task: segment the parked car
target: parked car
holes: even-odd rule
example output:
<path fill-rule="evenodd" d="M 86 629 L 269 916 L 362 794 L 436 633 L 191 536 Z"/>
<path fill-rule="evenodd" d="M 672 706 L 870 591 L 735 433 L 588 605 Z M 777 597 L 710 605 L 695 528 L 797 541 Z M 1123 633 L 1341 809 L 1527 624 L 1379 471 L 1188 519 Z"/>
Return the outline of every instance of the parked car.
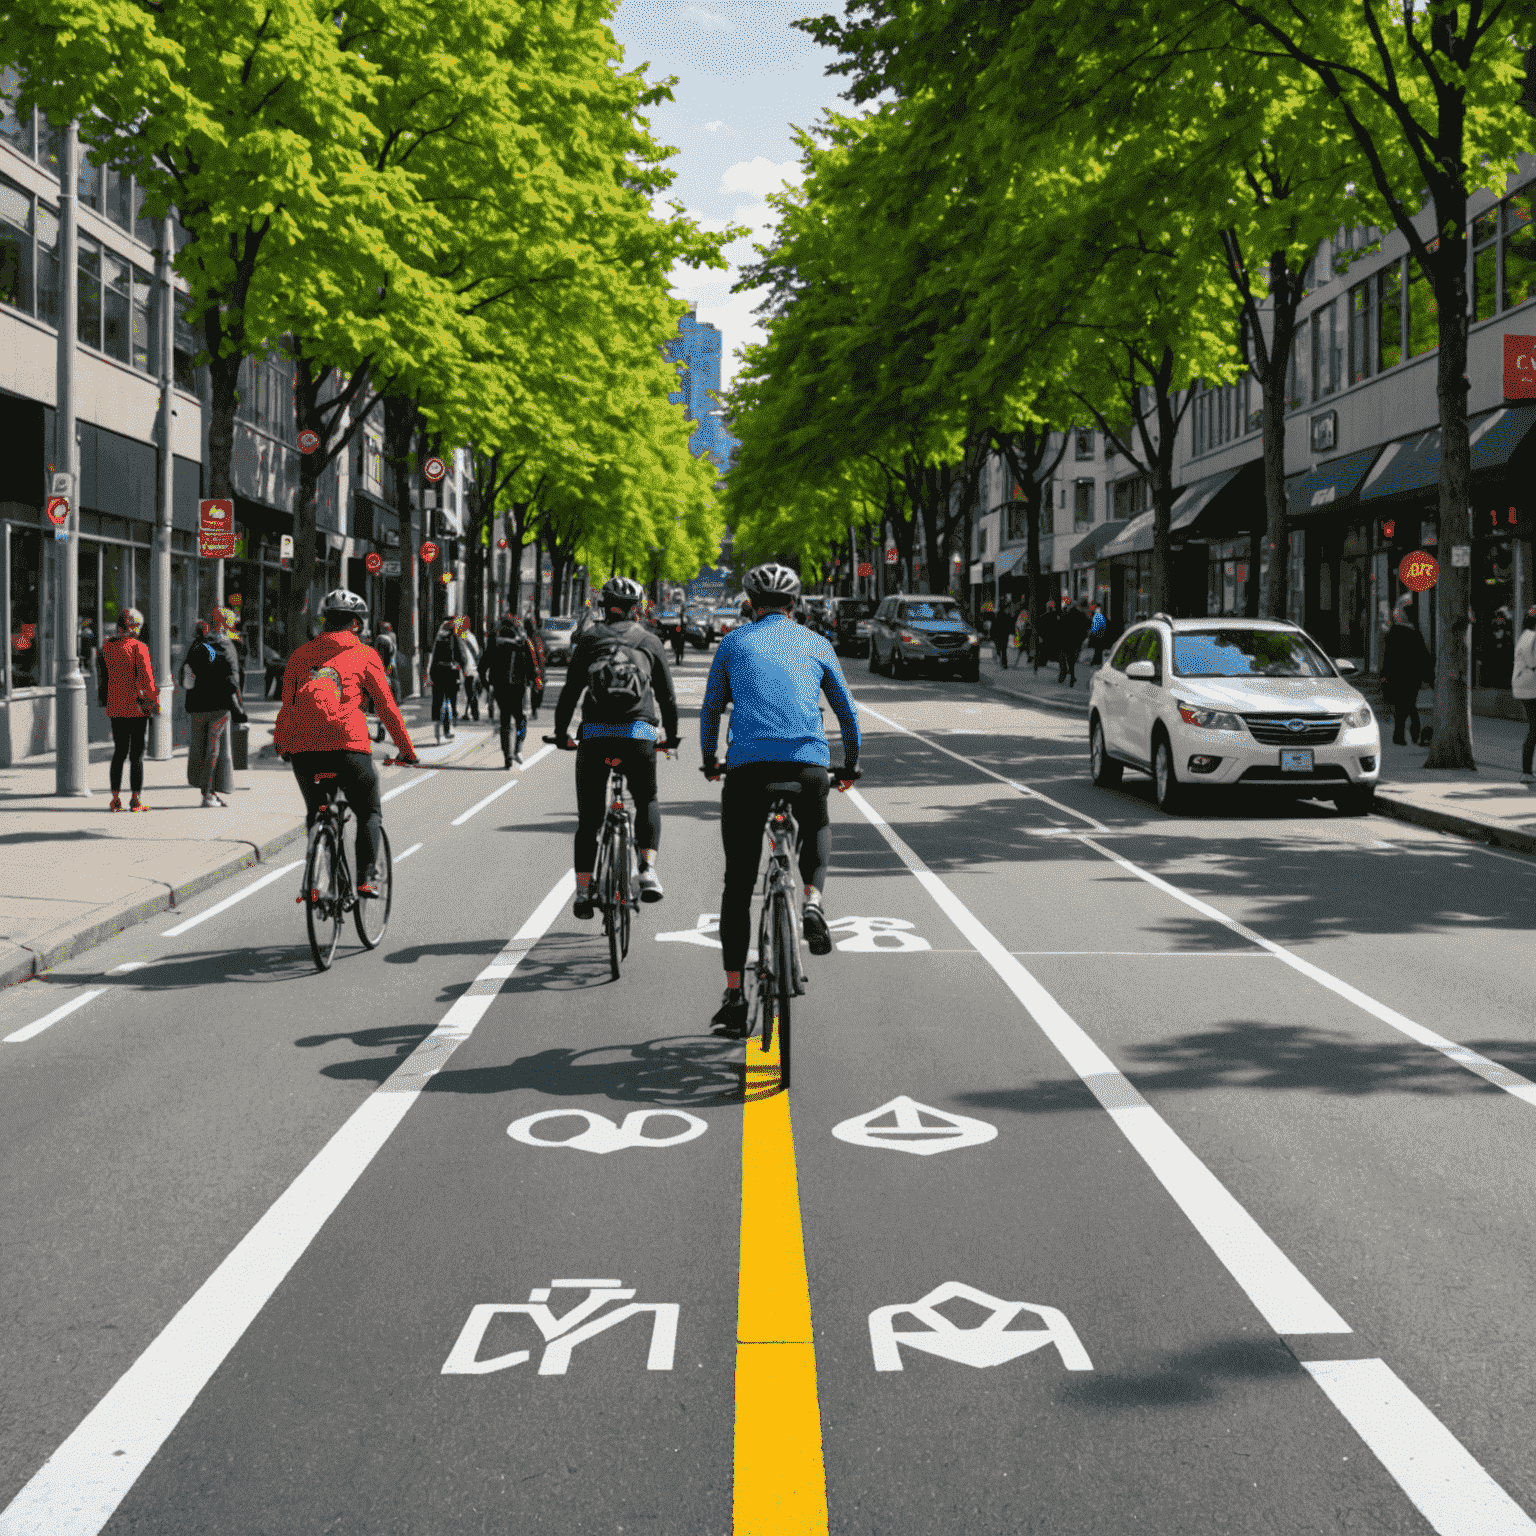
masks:
<path fill-rule="evenodd" d="M 721 639 L 742 622 L 741 614 L 739 605 L 722 605 L 714 610 L 712 618 L 716 635 Z"/>
<path fill-rule="evenodd" d="M 547 664 L 562 663 L 569 661 L 577 621 L 570 617 L 547 617 L 541 626 L 540 635 L 545 647 Z"/>
<path fill-rule="evenodd" d="M 869 653 L 870 622 L 877 606 L 875 599 L 860 597 L 833 598 L 829 603 L 828 622 L 828 636 L 838 654 L 863 657 Z"/>
<path fill-rule="evenodd" d="M 869 623 L 871 673 L 883 671 L 892 678 L 904 678 L 917 669 L 945 671 L 972 681 L 978 680 L 980 635 L 964 618 L 955 600 L 940 596 L 901 595 L 884 598 Z"/>
<path fill-rule="evenodd" d="M 1152 775 L 1158 807 L 1172 813 L 1199 791 L 1223 788 L 1285 793 L 1300 798 L 1331 799 L 1346 815 L 1370 812 L 1381 761 L 1380 728 L 1365 697 L 1345 679 L 1356 667 L 1348 660 L 1331 660 L 1303 630 L 1291 623 L 1238 618 L 1172 619 L 1160 614 L 1127 630 L 1106 664 L 1093 675 L 1089 701 L 1090 765 L 1094 784 L 1114 788 L 1127 765 Z"/>

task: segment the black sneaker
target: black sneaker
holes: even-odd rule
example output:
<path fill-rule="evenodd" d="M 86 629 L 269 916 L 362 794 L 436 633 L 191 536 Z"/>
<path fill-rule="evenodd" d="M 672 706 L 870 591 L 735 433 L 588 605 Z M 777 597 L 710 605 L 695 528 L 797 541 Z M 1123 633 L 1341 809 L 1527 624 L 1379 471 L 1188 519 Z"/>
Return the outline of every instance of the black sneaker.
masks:
<path fill-rule="evenodd" d="M 571 914 L 579 920 L 589 920 L 593 917 L 594 909 L 591 886 L 576 891 Z"/>
<path fill-rule="evenodd" d="M 711 1026 L 714 1031 L 730 1038 L 743 1038 L 747 1035 L 748 1019 L 748 1005 L 742 989 L 728 987 L 724 992 L 721 1006 L 711 1020 Z"/>
<path fill-rule="evenodd" d="M 831 953 L 832 942 L 826 918 L 819 902 L 807 900 L 802 908 L 802 926 L 810 952 L 814 955 L 822 956 Z"/>

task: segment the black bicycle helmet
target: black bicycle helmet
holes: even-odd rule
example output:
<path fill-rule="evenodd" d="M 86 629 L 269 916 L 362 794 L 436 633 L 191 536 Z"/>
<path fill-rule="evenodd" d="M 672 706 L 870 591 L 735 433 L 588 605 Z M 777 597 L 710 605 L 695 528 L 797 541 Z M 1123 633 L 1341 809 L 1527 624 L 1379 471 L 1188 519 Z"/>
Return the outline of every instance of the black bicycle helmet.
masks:
<path fill-rule="evenodd" d="M 743 582 L 743 592 L 756 605 L 767 599 L 781 605 L 786 605 L 799 596 L 801 591 L 800 578 L 791 568 L 780 564 L 768 563 L 749 570 Z"/>
<path fill-rule="evenodd" d="M 363 598 L 344 588 L 339 588 L 328 593 L 322 602 L 322 614 L 339 614 L 366 620 L 369 615 L 369 607 Z"/>
<path fill-rule="evenodd" d="M 601 598 L 605 607 L 624 608 L 632 607 L 644 599 L 645 591 L 640 583 L 630 578 L 621 576 L 613 576 L 608 579 L 601 590 Z"/>

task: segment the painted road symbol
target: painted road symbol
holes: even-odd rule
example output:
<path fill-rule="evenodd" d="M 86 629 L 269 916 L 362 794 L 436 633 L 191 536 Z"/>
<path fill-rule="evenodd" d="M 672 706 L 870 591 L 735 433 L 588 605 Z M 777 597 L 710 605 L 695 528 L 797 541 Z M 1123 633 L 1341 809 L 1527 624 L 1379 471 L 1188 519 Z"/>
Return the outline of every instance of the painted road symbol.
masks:
<path fill-rule="evenodd" d="M 700 913 L 695 930 L 683 930 L 665 933 L 657 933 L 656 942 L 671 942 L 688 943 L 715 949 L 722 947 L 718 938 L 719 913 Z"/>
<path fill-rule="evenodd" d="M 833 1128 L 833 1137 L 855 1145 L 896 1150 L 927 1156 L 961 1147 L 979 1145 L 990 1141 L 998 1135 L 996 1126 L 976 1119 L 939 1110 L 917 1102 L 906 1096 L 898 1097 L 866 1114 L 843 1121 Z"/>
<path fill-rule="evenodd" d="M 648 1312 L 654 1314 L 646 1368 L 652 1371 L 673 1369 L 680 1305 L 675 1303 L 641 1304 L 629 1301 L 636 1294 L 634 1288 L 624 1288 L 619 1280 L 556 1279 L 547 1287 L 532 1289 L 527 1304 L 476 1304 L 439 1374 L 484 1375 L 529 1361 L 530 1350 L 516 1350 L 484 1360 L 476 1358 L 490 1324 L 500 1314 L 524 1314 L 533 1320 L 546 1342 L 538 1371 L 540 1375 L 566 1374 L 574 1348 L 629 1318 Z M 588 1296 L 558 1318 L 547 1304 L 554 1289 L 587 1289 Z M 594 1316 L 614 1300 L 629 1303 L 601 1316 Z"/>
<path fill-rule="evenodd" d="M 896 918 L 845 916 L 830 921 L 829 927 L 833 934 L 845 934 L 836 946 L 840 951 L 885 953 L 926 951 L 931 948 L 929 942 L 911 931 L 914 926 L 910 921 Z M 718 938 L 719 918 L 717 913 L 700 913 L 694 930 L 682 930 L 656 934 L 656 942 L 687 943 L 714 949 L 722 948 Z"/>
<path fill-rule="evenodd" d="M 584 1109 L 571 1108 L 544 1111 L 520 1119 L 508 1127 L 507 1135 L 529 1146 L 548 1148 L 570 1147 L 601 1155 L 631 1147 L 659 1148 L 677 1145 L 696 1139 L 708 1130 L 707 1122 L 686 1112 L 675 1109 L 650 1109 L 632 1112 L 619 1125 L 602 1115 Z M 567 1139 L 549 1139 L 533 1135 L 533 1127 L 544 1121 L 580 1117 L 586 1121 L 587 1129 Z M 643 1130 L 646 1121 L 654 1118 L 671 1119 L 685 1121 L 685 1129 L 666 1136 L 646 1135 Z"/>
<path fill-rule="evenodd" d="M 960 1282 L 945 1282 L 913 1304 L 880 1307 L 869 1314 L 869 1326 L 875 1369 L 884 1372 L 903 1370 L 899 1346 L 903 1345 L 977 1368 L 997 1366 L 1053 1343 L 1066 1370 L 1092 1371 L 1091 1361 L 1065 1315 L 1053 1308 L 1026 1303 L 1005 1301 Z M 960 1328 L 936 1309 L 954 1299 L 968 1300 L 986 1309 L 990 1315 L 973 1328 Z M 1033 1312 L 1046 1326 L 1041 1330 L 1009 1330 L 1008 1325 L 1022 1312 Z M 906 1313 L 929 1325 L 929 1331 L 895 1332 L 893 1319 Z"/>

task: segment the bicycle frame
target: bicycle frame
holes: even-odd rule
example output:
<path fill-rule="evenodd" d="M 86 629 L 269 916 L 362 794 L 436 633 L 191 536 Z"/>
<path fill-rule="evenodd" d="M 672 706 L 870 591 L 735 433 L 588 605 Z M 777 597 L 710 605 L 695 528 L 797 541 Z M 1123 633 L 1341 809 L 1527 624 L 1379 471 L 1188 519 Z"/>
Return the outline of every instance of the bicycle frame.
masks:
<path fill-rule="evenodd" d="M 779 990 L 781 1009 L 788 995 L 803 996 L 807 979 L 801 957 L 801 917 L 795 866 L 799 838 L 790 796 L 780 795 L 771 802 L 764 829 L 769 852 L 761 884 L 755 987 L 749 1029 L 761 1025 L 764 1050 L 772 1041 L 775 990 Z M 781 1080 L 788 1084 L 784 1060 L 788 1043 L 787 1010 L 781 1022 Z M 787 912 L 790 932 L 781 938 L 774 931 L 776 911 Z M 779 968 L 786 970 L 787 987 L 779 988 Z"/>

